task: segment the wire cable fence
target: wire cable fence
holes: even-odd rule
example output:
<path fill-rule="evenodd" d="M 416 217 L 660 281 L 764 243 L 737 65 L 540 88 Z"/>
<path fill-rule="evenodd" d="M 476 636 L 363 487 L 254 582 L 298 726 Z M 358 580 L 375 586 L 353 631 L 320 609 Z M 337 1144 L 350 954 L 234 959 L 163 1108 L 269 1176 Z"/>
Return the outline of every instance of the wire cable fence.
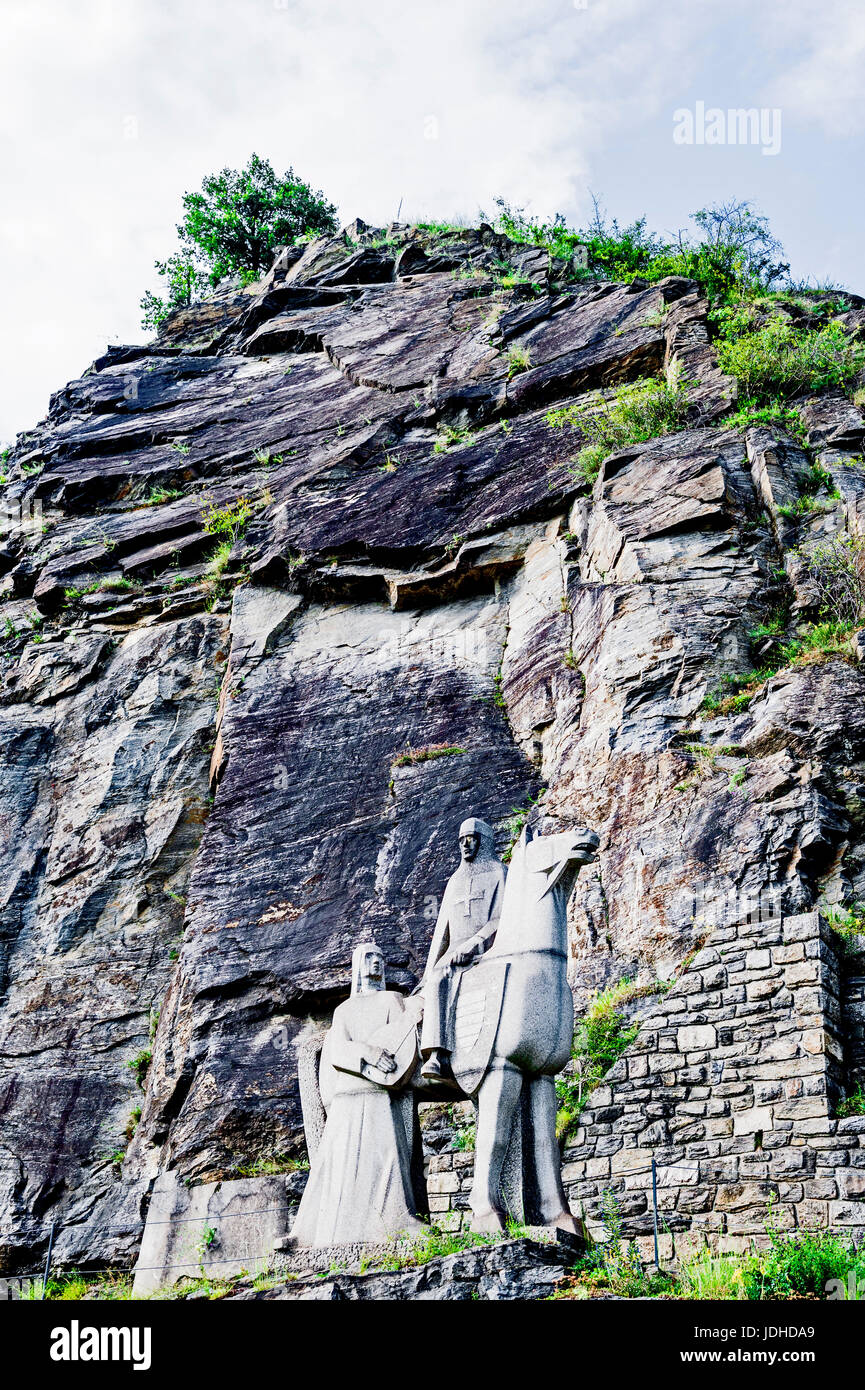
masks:
<path fill-rule="evenodd" d="M 242 1265 L 244 1261 L 272 1261 L 274 1250 L 253 1254 L 247 1253 L 224 1259 L 206 1259 L 206 1250 L 201 1252 L 197 1260 L 177 1260 L 170 1256 L 159 1266 L 104 1267 L 92 1272 L 95 1279 L 109 1275 L 122 1275 L 130 1278 L 139 1273 L 153 1273 L 169 1269 L 199 1268 L 203 1276 L 210 1267 L 229 1264 Z M 630 1176 L 651 1176 L 655 1261 L 658 1265 L 658 1224 L 657 1177 L 659 1166 L 665 1175 L 672 1173 L 699 1174 L 700 1161 L 673 1161 L 661 1164 L 653 1157 L 649 1162 L 636 1167 L 614 1170 L 596 1181 L 608 1184 Z M 297 1208 L 289 1205 L 250 1210 L 150 1219 L 145 1217 L 145 1228 L 161 1226 L 201 1225 L 205 1234 L 209 1231 L 217 1232 L 217 1228 L 222 1221 L 272 1215 L 289 1214 Z M 53 1248 L 58 1225 L 57 1221 L 50 1223 L 41 1223 L 41 1229 L 49 1229 L 48 1249 L 44 1270 L 4 1275 L 0 1274 L 0 1281 L 7 1286 L 6 1299 L 14 1298 L 11 1287 L 14 1282 L 19 1287 L 19 1298 L 31 1296 L 21 1293 L 24 1286 L 32 1287 L 37 1280 L 41 1280 L 41 1295 L 43 1299 L 50 1280 Z M 132 1231 L 128 1225 L 105 1228 L 105 1235 L 132 1235 Z M 0 1239 L 21 1236 L 24 1232 L 0 1231 Z"/>

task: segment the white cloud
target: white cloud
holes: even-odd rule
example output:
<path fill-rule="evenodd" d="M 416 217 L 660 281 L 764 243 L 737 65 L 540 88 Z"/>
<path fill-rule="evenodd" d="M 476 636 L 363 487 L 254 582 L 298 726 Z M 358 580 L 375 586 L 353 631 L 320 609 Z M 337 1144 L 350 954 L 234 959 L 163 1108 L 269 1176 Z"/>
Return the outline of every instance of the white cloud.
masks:
<path fill-rule="evenodd" d="M 814 9 L 809 6 L 807 20 L 800 13 L 797 33 L 806 52 L 770 84 L 773 103 L 783 107 L 785 118 L 811 122 L 830 136 L 861 135 L 865 129 L 865 85 L 862 80 L 865 63 L 865 10 L 854 0 L 823 0 L 817 23 Z"/>

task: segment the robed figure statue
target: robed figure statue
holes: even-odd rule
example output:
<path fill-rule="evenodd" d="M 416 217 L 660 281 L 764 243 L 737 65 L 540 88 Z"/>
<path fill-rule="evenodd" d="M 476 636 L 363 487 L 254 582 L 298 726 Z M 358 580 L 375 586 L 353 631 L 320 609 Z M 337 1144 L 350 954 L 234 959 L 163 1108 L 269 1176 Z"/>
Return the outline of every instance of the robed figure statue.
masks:
<path fill-rule="evenodd" d="M 383 955 L 373 942 L 359 944 L 352 956 L 352 996 L 337 1007 L 320 1056 L 319 1083 L 327 1118 L 292 1231 L 292 1242 L 305 1247 L 384 1242 L 404 1233 L 416 1234 L 424 1228 L 416 1216 L 412 1182 L 410 1140 L 399 1092 L 410 1079 L 417 1062 L 417 1007 L 396 992 L 386 990 Z"/>

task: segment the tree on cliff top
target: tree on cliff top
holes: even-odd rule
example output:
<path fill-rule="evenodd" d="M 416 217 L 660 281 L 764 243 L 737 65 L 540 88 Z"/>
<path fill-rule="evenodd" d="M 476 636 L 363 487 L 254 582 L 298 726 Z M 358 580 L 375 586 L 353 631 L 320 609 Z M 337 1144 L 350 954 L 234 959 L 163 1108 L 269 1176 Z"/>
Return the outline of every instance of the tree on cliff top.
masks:
<path fill-rule="evenodd" d="M 200 192 L 183 194 L 184 219 L 177 228 L 182 244 L 206 259 L 212 285 L 227 275 L 239 274 L 247 282 L 258 278 L 271 264 L 277 249 L 304 236 L 336 233 L 336 208 L 321 191 L 315 191 L 289 168 L 280 180 L 269 162 L 253 154 L 246 168 L 238 171 L 225 168 L 218 174 L 204 177 Z"/>
<path fill-rule="evenodd" d="M 147 292 L 141 301 L 143 328 L 155 328 L 172 310 L 192 304 L 207 284 L 216 285 L 223 277 L 237 275 L 245 285 L 257 279 L 269 267 L 278 248 L 311 236 L 337 232 L 336 208 L 320 190 L 315 190 L 289 168 L 280 179 L 269 162 L 254 153 L 243 170 L 224 169 L 203 179 L 200 191 L 183 194 L 184 219 L 177 227 L 182 249 L 163 262 L 154 262 L 163 283 L 163 296 Z"/>

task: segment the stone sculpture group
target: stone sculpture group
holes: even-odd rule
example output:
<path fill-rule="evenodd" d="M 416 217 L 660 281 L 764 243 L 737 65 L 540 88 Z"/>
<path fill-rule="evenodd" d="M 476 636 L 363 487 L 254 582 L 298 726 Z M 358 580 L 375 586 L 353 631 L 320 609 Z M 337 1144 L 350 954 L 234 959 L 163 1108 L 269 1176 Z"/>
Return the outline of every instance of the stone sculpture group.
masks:
<path fill-rule="evenodd" d="M 471 1098 L 478 1110 L 474 1181 L 470 1199 L 473 1230 L 490 1234 L 504 1229 L 508 1218 L 574 1232 L 579 1230 L 563 1191 L 556 1129 L 555 1077 L 570 1058 L 574 1021 L 573 1002 L 567 978 L 566 901 L 582 865 L 594 861 L 599 838 L 587 828 L 538 837 L 526 826 L 513 850 L 508 870 L 495 855 L 492 827 L 473 817 L 459 827 L 461 863 L 446 886 L 421 984 L 411 997 L 386 988 L 384 958 L 374 942 L 359 943 L 353 954 L 351 997 L 336 1008 L 315 1068 L 300 1075 L 311 1170 L 292 1233 L 293 1243 L 306 1247 L 376 1243 L 419 1232 L 426 1205 L 422 1184 L 417 1103 L 420 1099 Z M 318 1114 L 325 1119 L 319 1134 L 307 1117 Z"/>

